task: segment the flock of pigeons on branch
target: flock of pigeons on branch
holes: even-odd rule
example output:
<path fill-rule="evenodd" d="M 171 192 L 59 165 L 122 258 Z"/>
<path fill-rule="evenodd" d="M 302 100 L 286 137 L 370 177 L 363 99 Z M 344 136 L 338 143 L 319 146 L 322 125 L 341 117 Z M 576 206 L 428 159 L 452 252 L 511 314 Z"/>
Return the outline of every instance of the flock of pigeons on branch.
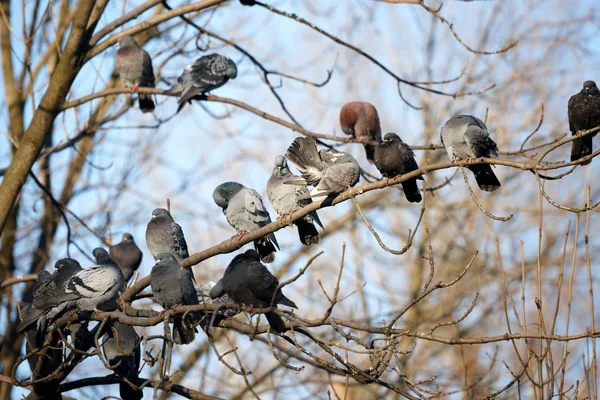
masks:
<path fill-rule="evenodd" d="M 154 209 L 146 230 L 146 244 L 156 262 L 149 276 L 154 300 L 166 310 L 178 305 L 194 305 L 215 301 L 222 303 L 230 301 L 245 307 L 245 312 L 280 305 L 297 308 L 295 303 L 283 295 L 277 279 L 262 262 L 273 263 L 278 244 L 273 232 L 253 241 L 255 248 L 235 256 L 218 282 L 196 286 L 192 270 L 181 266 L 180 261 L 189 257 L 186 241 L 182 230 L 165 208 Z M 110 253 L 99 247 L 92 252 L 97 265 L 83 269 L 79 262 L 70 258 L 57 260 L 54 273 L 40 271 L 33 292 L 33 302 L 22 308 L 22 321 L 17 330 L 35 339 L 31 345 L 40 348 L 54 329 L 54 321 L 71 311 L 116 311 L 118 297 L 141 263 L 142 253 L 131 235 L 126 232 L 121 243 L 109 247 Z M 362 170 L 353 155 L 330 148 L 319 150 L 313 137 L 297 137 L 284 154 L 276 157 L 272 174 L 266 185 L 267 196 L 281 219 L 311 204 L 314 197 L 326 197 L 322 205 L 330 205 L 336 196 L 357 184 Z M 396 133 L 388 133 L 382 138 L 378 113 L 373 105 L 365 102 L 349 102 L 340 111 L 340 123 L 342 131 L 364 145 L 367 160 L 375 165 L 386 180 L 419 169 L 412 150 Z M 224 182 L 213 191 L 213 200 L 222 209 L 227 221 L 237 232 L 234 238 L 257 230 L 271 223 L 271 218 L 258 192 L 236 182 Z M 167 93 L 179 96 L 179 110 L 188 102 L 199 99 L 237 76 L 237 68 L 233 61 L 216 53 L 200 58 L 184 70 L 177 83 Z M 466 160 L 497 155 L 498 148 L 489 135 L 486 125 L 478 117 L 459 115 L 448 120 L 441 129 L 441 140 L 451 160 Z M 139 365 L 139 337 L 132 326 L 114 321 L 104 337 L 103 346 L 104 353 L 111 365 L 119 365 L 115 372 L 124 377 L 136 376 Z M 150 56 L 129 36 L 120 37 L 115 67 L 122 79 L 132 85 L 133 91 L 138 87 L 154 87 L 154 76 Z M 581 91 L 570 99 L 568 105 L 569 125 L 573 135 L 600 125 L 600 92 L 593 81 L 586 81 Z M 238 313 L 226 308 L 215 317 L 205 312 L 193 312 L 173 318 L 173 341 L 178 344 L 190 344 L 194 339 L 197 325 L 203 326 L 207 332 L 211 325 Z M 308 246 L 319 243 L 320 239 L 316 224 L 323 228 L 318 213 L 314 211 L 294 221 L 302 244 Z M 473 173 L 480 189 L 490 192 L 502 186 L 489 164 L 466 165 Z M 592 154 L 592 134 L 573 140 L 571 160 L 576 160 Z M 421 202 L 422 196 L 416 180 L 423 179 L 420 175 L 401 183 L 408 202 Z M 285 323 L 275 311 L 265 313 L 272 330 L 281 333 L 287 330 Z M 153 111 L 155 105 L 150 94 L 139 94 L 139 105 L 143 112 Z M 141 391 L 137 392 L 129 384 L 123 384 L 121 394 L 125 399 L 139 399 Z M 300 176 L 294 175 L 288 165 L 288 159 L 299 168 Z M 87 330 L 86 324 L 79 324 L 80 328 Z"/>

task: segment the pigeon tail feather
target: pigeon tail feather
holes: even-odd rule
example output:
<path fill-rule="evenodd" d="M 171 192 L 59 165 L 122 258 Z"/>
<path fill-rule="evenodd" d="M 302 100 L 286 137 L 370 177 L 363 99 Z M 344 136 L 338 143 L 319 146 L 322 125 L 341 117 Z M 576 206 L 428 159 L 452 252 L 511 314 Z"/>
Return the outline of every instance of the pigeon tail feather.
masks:
<path fill-rule="evenodd" d="M 192 343 L 195 338 L 195 329 L 191 326 L 188 328 L 184 327 L 183 321 L 181 316 L 177 316 L 174 321 L 173 330 L 173 339 L 175 343 L 180 345 L 184 344 L 188 344 Z"/>
<path fill-rule="evenodd" d="M 152 99 L 152 96 L 147 94 L 140 94 L 138 100 L 140 109 L 145 113 L 154 111 L 155 107 L 155 105 Z"/>
<path fill-rule="evenodd" d="M 499 181 L 492 170 L 491 166 L 487 164 L 483 164 L 479 165 L 470 165 L 468 168 L 474 173 L 476 181 L 478 185 L 481 190 L 490 192 L 495 190 L 501 186 Z"/>
<path fill-rule="evenodd" d="M 269 313 L 265 313 L 265 316 L 270 325 L 272 330 L 281 333 L 282 333 L 288 330 L 282 318 L 274 312 L 267 312 Z"/>
<path fill-rule="evenodd" d="M 143 399 L 143 391 L 139 389 L 135 389 L 127 383 L 122 381 L 119 385 L 119 391 L 120 395 L 123 400 L 139 400 Z"/>
<path fill-rule="evenodd" d="M 272 242 L 268 238 L 264 237 L 258 239 L 254 241 L 255 249 L 260 255 L 262 261 L 266 263 L 272 263 L 275 259 L 275 255 L 274 253 L 276 250 Z"/>
<path fill-rule="evenodd" d="M 572 143 L 571 157 L 571 161 L 575 161 L 591 154 L 592 154 L 592 137 L 590 134 L 579 139 L 574 140 Z M 591 160 L 587 160 L 589 161 L 582 162 L 581 165 L 587 165 L 591 163 Z"/>
<path fill-rule="evenodd" d="M 412 203 L 418 203 L 422 201 L 422 197 L 419 190 L 416 179 L 411 179 L 402 183 L 403 190 L 407 200 Z"/>
<path fill-rule="evenodd" d="M 294 222 L 298 228 L 299 238 L 303 245 L 307 246 L 311 246 L 313 244 L 318 244 L 320 241 L 320 237 L 318 232 L 315 226 L 311 223 L 303 219 L 300 219 Z"/>
<path fill-rule="evenodd" d="M 374 164 L 375 154 L 375 146 L 374 146 L 366 144 L 364 146 L 367 160 L 372 164 Z"/>

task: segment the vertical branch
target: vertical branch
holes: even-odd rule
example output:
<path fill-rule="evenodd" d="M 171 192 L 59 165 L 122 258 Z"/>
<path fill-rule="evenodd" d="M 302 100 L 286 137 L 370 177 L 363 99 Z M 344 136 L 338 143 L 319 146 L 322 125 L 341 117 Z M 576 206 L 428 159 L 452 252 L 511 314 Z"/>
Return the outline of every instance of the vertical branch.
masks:
<path fill-rule="evenodd" d="M 587 208 L 586 215 L 586 224 L 584 240 L 585 244 L 587 269 L 589 286 L 590 315 L 591 323 L 591 331 L 595 331 L 595 311 L 594 304 L 593 281 L 591 267 L 591 260 L 589 248 L 589 237 L 590 207 L 591 203 L 590 194 L 590 186 L 587 186 L 586 195 L 586 204 Z M 593 354 L 589 362 L 591 362 L 593 371 L 592 375 L 593 377 L 593 391 L 594 395 L 592 398 L 598 398 L 597 373 L 597 366 L 596 339 L 591 337 L 592 345 L 592 350 Z"/>

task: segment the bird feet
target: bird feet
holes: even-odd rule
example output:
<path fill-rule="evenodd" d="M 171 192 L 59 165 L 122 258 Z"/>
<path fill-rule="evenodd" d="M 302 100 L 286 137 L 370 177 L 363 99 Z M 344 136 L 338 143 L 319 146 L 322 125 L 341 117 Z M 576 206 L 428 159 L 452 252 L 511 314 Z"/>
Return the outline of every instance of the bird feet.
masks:
<path fill-rule="evenodd" d="M 246 235 L 250 232 L 246 231 L 241 231 L 239 232 L 230 238 L 230 240 L 238 239 L 236 240 L 241 241 L 245 235 Z"/>
<path fill-rule="evenodd" d="M 253 307 L 253 305 L 252 304 L 248 305 L 245 309 L 245 312 L 248 313 L 250 313 L 252 311 Z"/>
<path fill-rule="evenodd" d="M 139 87 L 139 85 L 137 84 L 135 84 L 131 86 L 130 89 L 133 92 L 137 92 Z"/>

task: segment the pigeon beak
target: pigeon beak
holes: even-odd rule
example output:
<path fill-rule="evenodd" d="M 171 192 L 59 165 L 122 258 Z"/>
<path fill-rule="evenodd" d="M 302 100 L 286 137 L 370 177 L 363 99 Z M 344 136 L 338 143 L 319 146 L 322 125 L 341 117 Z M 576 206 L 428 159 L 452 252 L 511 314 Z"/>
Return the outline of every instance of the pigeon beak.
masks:
<path fill-rule="evenodd" d="M 156 218 L 156 215 L 152 215 L 151 218 L 152 220 Z"/>

